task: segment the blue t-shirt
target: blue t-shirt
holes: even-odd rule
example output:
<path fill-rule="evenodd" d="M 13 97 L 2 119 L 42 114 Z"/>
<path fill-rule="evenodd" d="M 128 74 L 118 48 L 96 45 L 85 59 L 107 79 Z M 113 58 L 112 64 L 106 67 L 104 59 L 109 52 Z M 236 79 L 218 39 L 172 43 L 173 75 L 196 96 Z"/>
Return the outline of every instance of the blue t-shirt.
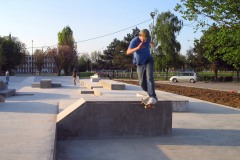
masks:
<path fill-rule="evenodd" d="M 143 47 L 137 51 L 135 53 L 134 51 L 133 58 L 133 63 L 138 65 L 142 65 L 146 64 L 146 61 L 151 57 L 150 50 L 150 44 L 151 38 L 147 38 L 149 39 L 147 41 L 143 43 Z M 130 43 L 129 48 L 136 48 L 141 42 L 140 38 L 138 36 L 134 38 L 133 38 Z"/>

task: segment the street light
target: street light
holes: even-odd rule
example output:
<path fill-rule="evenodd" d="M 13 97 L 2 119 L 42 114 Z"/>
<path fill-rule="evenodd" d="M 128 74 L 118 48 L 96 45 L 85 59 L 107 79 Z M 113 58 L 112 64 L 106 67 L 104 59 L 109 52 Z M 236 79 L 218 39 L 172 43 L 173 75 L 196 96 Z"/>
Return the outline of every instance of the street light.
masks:
<path fill-rule="evenodd" d="M 151 39 L 152 43 L 154 39 L 153 40 L 154 34 L 154 18 L 156 14 L 155 12 L 151 12 L 150 15 L 151 16 L 153 20 L 152 29 L 152 37 L 151 35 L 152 41 Z M 152 55 L 153 53 L 153 46 L 151 49 Z"/>
<path fill-rule="evenodd" d="M 32 59 L 31 63 L 32 69 L 32 76 L 33 74 L 33 39 L 32 42 L 32 55 L 31 59 Z"/>

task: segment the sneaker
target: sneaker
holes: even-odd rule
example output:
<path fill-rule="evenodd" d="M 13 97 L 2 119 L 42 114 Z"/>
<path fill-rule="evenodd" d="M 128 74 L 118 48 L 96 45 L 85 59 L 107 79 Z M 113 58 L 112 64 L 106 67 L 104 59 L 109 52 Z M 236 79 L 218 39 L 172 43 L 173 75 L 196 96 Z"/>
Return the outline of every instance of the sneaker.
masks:
<path fill-rule="evenodd" d="M 150 97 L 148 96 L 146 96 L 142 98 L 142 101 L 146 103 L 148 102 Z"/>
<path fill-rule="evenodd" d="M 150 97 L 147 103 L 148 104 L 156 104 L 157 103 L 157 99 L 152 97 Z"/>

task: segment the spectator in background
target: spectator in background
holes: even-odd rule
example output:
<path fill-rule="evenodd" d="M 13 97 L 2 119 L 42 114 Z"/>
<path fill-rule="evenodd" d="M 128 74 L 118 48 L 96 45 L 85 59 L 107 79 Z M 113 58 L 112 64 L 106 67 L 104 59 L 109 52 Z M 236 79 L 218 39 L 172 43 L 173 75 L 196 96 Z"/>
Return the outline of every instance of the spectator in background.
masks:
<path fill-rule="evenodd" d="M 9 71 L 7 70 L 5 74 L 6 78 L 6 85 L 8 85 L 9 79 Z"/>
<path fill-rule="evenodd" d="M 76 86 L 76 82 L 77 72 L 75 68 L 73 71 L 72 77 L 73 77 L 74 86 Z"/>

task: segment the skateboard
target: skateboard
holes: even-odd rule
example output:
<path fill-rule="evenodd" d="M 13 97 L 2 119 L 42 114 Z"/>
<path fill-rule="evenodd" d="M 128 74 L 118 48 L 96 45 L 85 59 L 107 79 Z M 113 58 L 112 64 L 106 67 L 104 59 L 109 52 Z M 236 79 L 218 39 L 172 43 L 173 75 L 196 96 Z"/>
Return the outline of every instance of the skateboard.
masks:
<path fill-rule="evenodd" d="M 148 98 L 146 101 L 142 100 L 141 103 L 142 104 L 144 104 L 144 108 L 147 109 L 154 109 L 155 107 L 155 105 L 153 104 L 147 104 Z"/>

